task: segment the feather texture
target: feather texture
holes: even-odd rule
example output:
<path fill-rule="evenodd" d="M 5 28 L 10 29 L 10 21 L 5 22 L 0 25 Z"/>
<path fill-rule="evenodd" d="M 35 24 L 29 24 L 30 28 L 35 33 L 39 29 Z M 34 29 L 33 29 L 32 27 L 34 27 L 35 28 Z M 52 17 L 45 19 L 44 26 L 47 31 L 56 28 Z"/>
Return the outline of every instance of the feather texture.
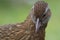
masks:
<path fill-rule="evenodd" d="M 47 25 L 49 17 L 52 15 L 50 15 L 51 13 L 49 8 L 49 12 L 47 7 L 45 14 L 46 12 L 46 16 L 44 17 L 41 16 L 44 14 L 44 11 L 46 7 L 47 3 L 46 3 L 43 1 L 38 1 L 38 3 L 37 1 L 35 5 L 34 3 L 34 6 L 31 11 L 29 15 L 27 17 L 25 21 L 21 23 L 11 24 L 0 26 L 0 40 L 45 40 L 45 29 Z M 42 24 L 41 25 L 41 26 L 38 25 Z M 39 32 L 36 32 L 37 31 Z"/>

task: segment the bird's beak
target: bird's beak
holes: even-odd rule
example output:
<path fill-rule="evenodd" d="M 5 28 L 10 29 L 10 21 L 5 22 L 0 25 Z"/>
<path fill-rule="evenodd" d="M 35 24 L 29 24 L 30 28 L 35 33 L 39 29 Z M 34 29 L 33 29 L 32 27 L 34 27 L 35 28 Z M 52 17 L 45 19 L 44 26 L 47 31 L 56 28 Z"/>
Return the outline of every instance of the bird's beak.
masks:
<path fill-rule="evenodd" d="M 40 23 L 39 18 L 37 18 L 36 25 L 36 30 L 35 30 L 37 33 L 41 25 L 41 21 Z"/>

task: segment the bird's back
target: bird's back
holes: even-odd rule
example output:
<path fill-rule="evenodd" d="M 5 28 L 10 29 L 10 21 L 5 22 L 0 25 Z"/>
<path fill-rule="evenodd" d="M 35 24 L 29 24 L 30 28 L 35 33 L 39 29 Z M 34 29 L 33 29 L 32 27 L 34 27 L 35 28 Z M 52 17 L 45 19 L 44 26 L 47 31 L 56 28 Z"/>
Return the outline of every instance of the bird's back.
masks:
<path fill-rule="evenodd" d="M 20 36 L 20 37 L 24 36 L 21 34 L 26 34 L 24 33 L 25 31 L 22 27 L 21 25 L 16 25 L 12 24 L 14 25 L 8 24 L 10 25 L 5 25 L 0 27 L 0 40 L 14 40 Z"/>
<path fill-rule="evenodd" d="M 33 24 L 30 18 L 26 18 L 28 19 L 22 23 L 12 24 L 11 24 L 0 26 L 0 40 L 32 40 L 30 39 L 31 35 L 31 29 L 33 25 Z"/>

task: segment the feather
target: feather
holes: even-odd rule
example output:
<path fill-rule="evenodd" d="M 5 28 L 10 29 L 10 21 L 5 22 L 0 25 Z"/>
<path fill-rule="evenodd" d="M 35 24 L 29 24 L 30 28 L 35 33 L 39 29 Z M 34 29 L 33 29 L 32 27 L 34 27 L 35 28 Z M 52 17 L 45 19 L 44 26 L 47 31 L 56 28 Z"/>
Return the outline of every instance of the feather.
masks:
<path fill-rule="evenodd" d="M 50 15 L 49 14 L 51 14 L 50 10 L 49 11 L 47 11 L 48 10 L 47 3 L 43 1 L 39 1 L 35 3 L 29 15 L 27 17 L 25 21 L 21 23 L 16 23 L 16 24 L 8 24 L 8 25 L 3 25 L 3 26 L 0 26 L 0 40 L 45 40 L 45 28 L 46 28 L 48 22 L 48 20 L 50 18 Z M 43 14 L 44 14 L 44 10 L 45 10 L 45 13 L 47 12 L 47 15 L 45 17 L 42 17 Z M 47 7 L 47 8 L 46 7 Z M 45 9 L 46 9 L 46 10 Z M 43 19 L 43 20 L 42 20 Z"/>

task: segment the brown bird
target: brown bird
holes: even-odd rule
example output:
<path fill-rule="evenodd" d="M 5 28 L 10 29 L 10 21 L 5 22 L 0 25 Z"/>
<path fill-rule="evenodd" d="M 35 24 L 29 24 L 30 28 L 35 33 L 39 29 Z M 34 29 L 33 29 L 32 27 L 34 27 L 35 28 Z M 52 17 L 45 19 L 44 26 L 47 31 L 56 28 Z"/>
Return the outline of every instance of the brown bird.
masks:
<path fill-rule="evenodd" d="M 0 40 L 45 40 L 45 29 L 47 25 L 51 15 L 51 12 L 48 6 L 48 3 L 47 3 L 43 1 L 39 1 L 35 3 L 32 8 L 29 15 L 28 16 L 24 22 L 20 23 L 12 24 L 1 26 L 0 27 Z"/>

